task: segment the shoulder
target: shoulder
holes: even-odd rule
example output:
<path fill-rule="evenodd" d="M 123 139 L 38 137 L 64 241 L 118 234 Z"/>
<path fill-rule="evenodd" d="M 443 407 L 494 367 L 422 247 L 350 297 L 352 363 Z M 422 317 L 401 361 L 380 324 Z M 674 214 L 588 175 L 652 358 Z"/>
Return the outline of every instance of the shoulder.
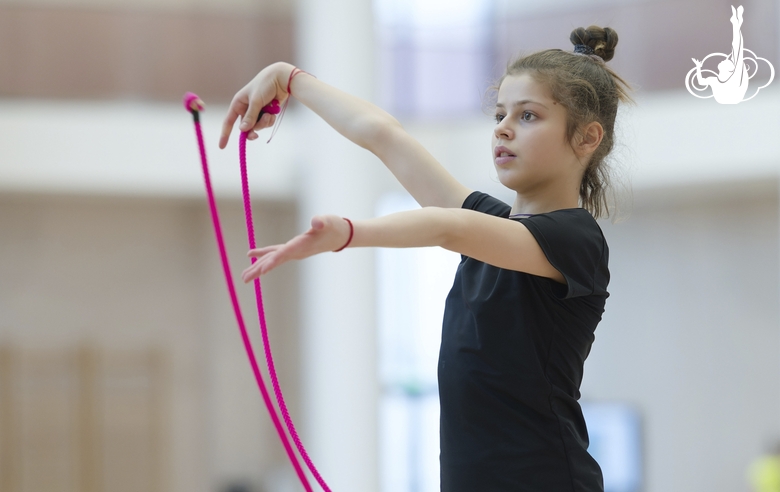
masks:
<path fill-rule="evenodd" d="M 574 208 L 562 209 L 513 220 L 519 220 L 533 232 L 563 234 L 574 236 L 590 236 L 597 241 L 607 243 L 602 230 L 598 223 L 591 213 L 585 209 L 581 208 Z"/>
<path fill-rule="evenodd" d="M 496 216 L 503 217 L 508 217 L 511 209 L 510 205 L 486 193 L 478 191 L 474 191 L 468 195 L 464 201 L 461 208 L 474 210 Z"/>
<path fill-rule="evenodd" d="M 594 294 L 609 295 L 606 289 L 609 282 L 609 250 L 606 239 L 596 219 L 585 208 L 563 209 L 519 219 L 536 240 L 549 262 L 564 276 L 569 287 L 566 297 Z"/>

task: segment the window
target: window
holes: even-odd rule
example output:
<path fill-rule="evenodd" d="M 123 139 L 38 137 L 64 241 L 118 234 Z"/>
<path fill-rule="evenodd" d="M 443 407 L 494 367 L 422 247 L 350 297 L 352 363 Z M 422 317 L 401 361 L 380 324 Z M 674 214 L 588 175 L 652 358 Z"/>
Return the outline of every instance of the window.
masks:
<path fill-rule="evenodd" d="M 491 28 L 493 23 L 492 0 L 374 0 L 379 63 L 380 103 L 392 113 L 401 117 L 432 118 L 445 118 L 481 111 L 483 93 L 492 82 L 490 78 L 495 61 Z"/>
<path fill-rule="evenodd" d="M 634 408 L 627 404 L 615 402 L 582 402 L 581 404 L 589 435 L 590 444 L 588 451 L 599 464 L 603 473 L 605 492 L 636 492 L 641 490 L 642 475 L 641 444 L 641 430 L 639 414 Z"/>
<path fill-rule="evenodd" d="M 452 285 L 460 258 L 459 254 L 440 248 L 377 248 L 379 371 L 382 388 L 380 399 L 380 476 L 382 492 L 439 492 L 439 407 L 437 377 L 438 356 L 445 299 Z M 404 194 L 386 194 L 378 203 L 376 215 L 382 216 L 401 211 L 421 208 L 411 196 Z"/>

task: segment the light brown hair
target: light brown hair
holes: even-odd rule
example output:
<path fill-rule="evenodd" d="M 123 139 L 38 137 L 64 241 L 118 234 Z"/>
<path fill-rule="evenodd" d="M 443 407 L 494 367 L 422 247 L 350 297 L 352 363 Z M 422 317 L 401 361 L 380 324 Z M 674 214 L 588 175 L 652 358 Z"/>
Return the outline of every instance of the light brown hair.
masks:
<path fill-rule="evenodd" d="M 518 57 L 508 63 L 505 73 L 491 89 L 497 92 L 505 77 L 527 74 L 536 82 L 549 88 L 553 99 L 567 109 L 566 142 L 571 145 L 575 134 L 582 136 L 581 130 L 592 121 L 600 123 L 604 131 L 601 143 L 591 156 L 580 185 L 579 195 L 582 206 L 596 218 L 609 217 L 610 213 L 606 192 L 611 185 L 610 168 L 605 160 L 614 147 L 614 129 L 619 102 L 636 102 L 627 94 L 632 87 L 605 64 L 613 58 L 618 39 L 617 33 L 611 28 L 591 25 L 586 29 L 580 27 L 573 30 L 569 38 L 573 45 L 581 44 L 591 47 L 596 54 L 586 55 L 559 49 L 549 49 Z"/>

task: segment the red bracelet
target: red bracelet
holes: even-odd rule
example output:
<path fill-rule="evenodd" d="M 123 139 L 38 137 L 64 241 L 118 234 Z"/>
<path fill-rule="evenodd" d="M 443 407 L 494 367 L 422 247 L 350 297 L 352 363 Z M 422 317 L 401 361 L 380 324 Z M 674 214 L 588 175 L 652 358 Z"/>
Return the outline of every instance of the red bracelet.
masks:
<path fill-rule="evenodd" d="M 294 76 L 302 72 L 309 74 L 301 69 L 294 67 L 289 76 L 287 88 L 288 96 L 285 101 L 278 116 L 270 137 L 267 143 L 269 143 L 277 131 L 290 100 L 291 96 L 291 83 Z"/>
<path fill-rule="evenodd" d="M 288 84 L 287 89 L 288 95 L 291 95 L 291 87 L 290 89 L 291 82 L 294 76 L 302 72 L 304 72 L 303 70 L 296 67 L 295 66 L 293 70 L 292 70 L 288 80 Z"/>
<path fill-rule="evenodd" d="M 349 223 L 350 229 L 350 233 L 349 238 L 346 244 L 340 248 L 336 250 L 332 251 L 334 252 L 338 252 L 346 248 L 350 243 L 353 237 L 354 229 L 352 222 L 347 218 L 343 218 Z"/>

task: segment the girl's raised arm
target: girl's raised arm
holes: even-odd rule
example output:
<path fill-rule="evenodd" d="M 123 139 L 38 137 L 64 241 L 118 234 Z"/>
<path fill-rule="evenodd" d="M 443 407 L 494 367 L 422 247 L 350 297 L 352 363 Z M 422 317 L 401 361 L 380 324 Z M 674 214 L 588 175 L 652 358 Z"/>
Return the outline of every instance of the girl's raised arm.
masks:
<path fill-rule="evenodd" d="M 460 208 L 464 200 L 472 191 L 457 181 L 423 146 L 407 133 L 396 119 L 377 106 L 333 87 L 303 72 L 296 75 L 290 83 L 290 92 L 297 99 L 321 117 L 336 130 L 351 141 L 375 154 L 387 167 L 421 206 L 434 206 L 446 208 Z M 223 125 L 220 148 L 225 148 L 234 122 L 241 116 L 240 131 L 253 130 L 248 138 L 256 138 L 254 131 L 273 125 L 276 115 L 265 115 L 257 122 L 257 116 L 262 108 L 275 98 L 282 102 L 288 97 L 287 86 L 290 75 L 295 67 L 287 63 L 279 62 L 265 68 L 248 84 L 235 95 Z"/>

